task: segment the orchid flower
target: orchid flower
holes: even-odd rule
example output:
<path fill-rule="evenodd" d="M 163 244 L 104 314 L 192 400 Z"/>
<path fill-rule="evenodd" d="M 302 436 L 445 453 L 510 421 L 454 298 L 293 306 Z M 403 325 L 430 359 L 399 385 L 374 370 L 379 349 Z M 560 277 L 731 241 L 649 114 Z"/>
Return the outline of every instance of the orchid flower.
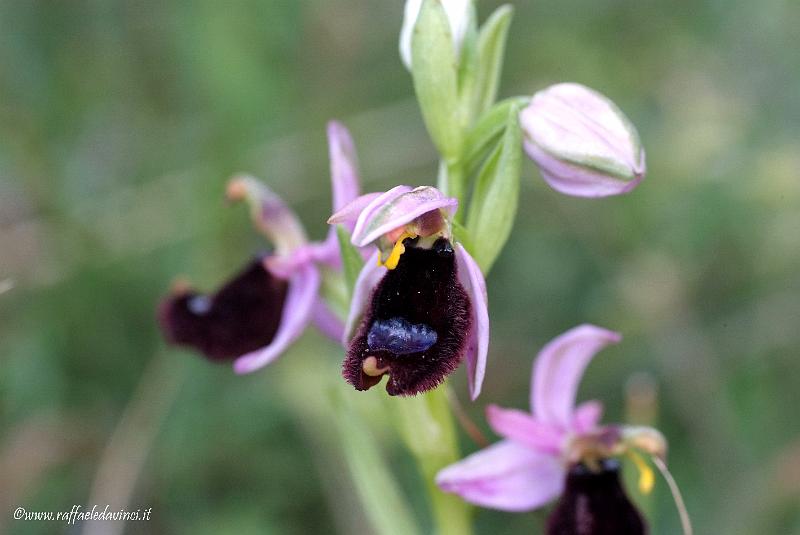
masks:
<path fill-rule="evenodd" d="M 532 160 L 538 165 L 544 179 L 553 189 L 569 195 L 585 197 L 600 197 L 629 193 L 643 180 L 645 173 L 645 154 L 634 126 L 612 101 L 603 95 L 583 85 L 572 83 L 560 83 L 537 92 L 520 114 L 520 123 L 524 132 L 524 148 Z"/>
<path fill-rule="evenodd" d="M 643 520 L 625 495 L 618 478 L 619 463 L 613 458 L 623 454 L 630 455 L 640 470 L 640 488 L 646 492 L 653 486 L 653 473 L 635 450 L 646 452 L 656 459 L 663 459 L 666 453 L 666 441 L 656 429 L 599 424 L 603 407 L 597 400 L 575 405 L 576 392 L 582 375 L 594 355 L 607 345 L 619 342 L 622 337 L 617 333 L 591 325 L 583 325 L 572 329 L 554 339 L 541 350 L 534 364 L 531 389 L 531 413 L 491 405 L 486 409 L 490 427 L 505 439 L 440 471 L 436 479 L 439 488 L 459 495 L 468 502 L 487 507 L 509 511 L 524 511 L 538 508 L 561 496 L 561 502 L 549 519 L 548 535 L 575 533 L 597 534 L 616 533 L 636 534 L 645 532 Z M 582 531 L 575 525 L 581 513 L 585 525 L 593 526 Z"/>
<path fill-rule="evenodd" d="M 247 201 L 254 224 L 273 244 L 275 251 L 257 257 L 212 295 L 200 294 L 182 283 L 159 306 L 159 320 L 165 336 L 172 344 L 192 347 L 213 361 L 232 361 L 236 373 L 250 373 L 274 361 L 298 338 L 308 324 L 313 321 L 323 333 L 338 341 L 342 338 L 343 324 L 319 297 L 320 277 L 319 265 L 339 269 L 341 262 L 335 229 L 331 229 L 324 242 L 309 242 L 304 229 L 294 212 L 266 185 L 249 176 L 237 176 L 228 183 L 227 198 L 233 201 Z M 334 210 L 341 209 L 359 195 L 359 183 L 353 142 L 346 128 L 337 122 L 329 122 L 327 132 L 329 141 Z"/>
<path fill-rule="evenodd" d="M 356 247 L 375 245 L 377 249 L 359 274 L 354 291 L 343 341 L 348 351 L 342 368 L 345 379 L 358 390 L 366 390 L 377 384 L 383 375 L 390 375 L 386 388 L 390 395 L 412 395 L 435 388 L 466 358 L 469 387 L 472 399 L 479 395 L 485 371 L 488 349 L 489 327 L 485 282 L 480 269 L 462 245 L 453 240 L 450 222 L 457 208 L 457 199 L 448 197 L 433 187 L 398 186 L 384 193 L 360 197 L 329 219 L 329 224 L 346 223 L 354 224 L 351 240 Z"/>

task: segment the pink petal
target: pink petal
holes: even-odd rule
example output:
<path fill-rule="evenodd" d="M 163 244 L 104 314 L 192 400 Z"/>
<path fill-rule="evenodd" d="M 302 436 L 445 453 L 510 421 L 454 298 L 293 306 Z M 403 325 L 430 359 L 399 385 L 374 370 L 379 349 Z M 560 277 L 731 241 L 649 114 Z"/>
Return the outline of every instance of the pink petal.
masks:
<path fill-rule="evenodd" d="M 293 274 L 301 267 L 314 261 L 315 259 L 315 248 L 317 244 L 310 244 L 302 245 L 283 255 L 270 255 L 264 261 L 266 268 L 275 276 L 284 279 L 290 279 Z"/>
<path fill-rule="evenodd" d="M 362 195 L 357 197 L 347 204 L 339 208 L 326 222 L 331 225 L 342 224 L 349 229 L 352 229 L 362 211 L 376 199 L 384 194 L 375 192 Z"/>
<path fill-rule="evenodd" d="M 495 405 L 489 405 L 486 409 L 487 420 L 492 428 L 497 434 L 525 445 L 542 453 L 558 456 L 562 448 L 565 432 L 555 427 L 538 421 L 531 414 L 515 409 L 505 409 Z"/>
<path fill-rule="evenodd" d="M 227 188 L 227 195 L 230 200 L 246 200 L 250 208 L 252 220 L 258 229 L 274 244 L 277 255 L 285 255 L 308 241 L 303 227 L 295 214 L 283 201 L 280 197 L 264 184 L 253 177 L 245 175 L 233 177 L 229 182 Z"/>
<path fill-rule="evenodd" d="M 536 162 L 545 181 L 558 192 L 573 196 L 595 198 L 625 194 L 633 190 L 644 178 L 643 172 L 626 181 L 561 161 L 544 151 L 536 145 L 525 140 L 524 147 L 528 155 Z M 645 156 L 642 152 L 642 162 Z"/>
<path fill-rule="evenodd" d="M 477 505 L 508 511 L 526 511 L 541 507 L 558 496 L 563 490 L 565 471 L 556 457 L 543 454 L 511 441 L 501 441 L 483 450 L 477 452 L 456 463 L 445 468 L 437 474 L 436 482 L 442 490 L 460 495 L 463 499 Z"/>
<path fill-rule="evenodd" d="M 311 318 L 320 282 L 320 276 L 316 267 L 312 264 L 304 264 L 289 280 L 289 284 L 279 327 L 272 341 L 267 347 L 247 354 L 238 358 L 234 363 L 234 372 L 241 374 L 250 373 L 270 363 L 280 356 L 302 333 Z"/>
<path fill-rule="evenodd" d="M 490 329 L 488 310 L 488 300 L 484 277 L 479 267 L 460 243 L 456 243 L 455 248 L 459 280 L 471 299 L 473 318 L 473 323 L 466 352 L 467 374 L 471 399 L 475 400 L 480 393 L 485 374 L 488 352 Z"/>
<path fill-rule="evenodd" d="M 457 199 L 446 196 L 436 188 L 428 186 L 421 186 L 409 191 L 409 186 L 397 186 L 371 203 L 360 215 L 353 230 L 352 243 L 360 247 L 366 246 L 376 240 L 382 235 L 402 226 L 427 213 L 439 209 L 446 209 L 452 214 L 456 210 L 458 203 Z"/>
<path fill-rule="evenodd" d="M 339 318 L 322 299 L 318 299 L 312 311 L 312 320 L 316 327 L 325 335 L 332 340 L 338 343 L 340 342 L 344 333 L 344 324 Z"/>
<path fill-rule="evenodd" d="M 603 411 L 603 405 L 598 401 L 587 401 L 577 406 L 573 415 L 572 427 L 576 433 L 582 434 L 591 432 L 596 429 L 602 417 Z"/>
<path fill-rule="evenodd" d="M 531 400 L 532 412 L 540 421 L 559 426 L 565 430 L 569 429 L 573 420 L 573 409 L 578 386 L 587 365 L 595 354 L 609 344 L 619 342 L 622 337 L 618 333 L 588 324 L 584 324 L 565 332 L 548 343 L 540 352 L 534 364 L 532 382 Z"/>
<path fill-rule="evenodd" d="M 355 200 L 359 202 L 358 209 L 358 213 L 355 215 L 356 219 L 353 229 L 353 234 L 360 231 L 363 226 L 365 220 L 371 217 L 375 211 L 383 207 L 383 205 L 392 201 L 404 193 L 410 192 L 413 188 L 403 185 L 399 185 L 385 192 L 377 194 L 370 194 L 372 196 L 366 204 L 360 198 Z M 343 220 L 343 215 L 346 214 L 348 219 L 350 218 L 352 213 L 356 212 L 355 207 L 347 206 L 338 213 L 333 215 L 327 222 Z"/>
<path fill-rule="evenodd" d="M 332 206 L 334 213 L 342 220 L 329 222 L 333 224 L 342 223 L 348 231 L 352 231 L 356 219 L 361 211 L 377 194 L 369 194 L 359 198 L 360 187 L 354 143 L 348 131 L 340 122 L 330 121 L 327 128 L 329 147 L 332 189 Z M 336 262 L 326 262 L 330 265 L 339 264 L 339 247 L 336 228 L 330 227 L 324 245 L 335 252 L 332 257 Z"/>
<path fill-rule="evenodd" d="M 614 103 L 600 93 L 579 84 L 563 82 L 536 93 L 529 104 L 520 114 L 520 123 L 524 131 L 526 151 L 539 167 L 545 180 L 555 189 L 566 194 L 588 197 L 598 197 L 629 192 L 643 179 L 645 172 L 644 152 L 635 129 Z"/>
<path fill-rule="evenodd" d="M 296 248 L 286 255 L 271 255 L 265 259 L 265 264 L 272 274 L 279 278 L 289 279 L 299 268 L 308 263 L 320 263 L 337 270 L 341 267 L 340 251 L 337 237 L 334 232 L 333 239 L 329 236 L 324 242 L 312 242 Z"/>
<path fill-rule="evenodd" d="M 327 126 L 331 172 L 333 204 L 334 212 L 338 211 L 355 199 L 359 193 L 359 178 L 357 168 L 357 159 L 353 141 L 347 129 L 340 123 L 336 121 L 330 121 Z"/>
<path fill-rule="evenodd" d="M 383 266 L 378 265 L 377 260 L 379 252 L 376 250 L 366 261 L 356 281 L 345 327 L 342 339 L 342 343 L 346 348 L 367 308 L 374 289 L 388 270 Z"/>

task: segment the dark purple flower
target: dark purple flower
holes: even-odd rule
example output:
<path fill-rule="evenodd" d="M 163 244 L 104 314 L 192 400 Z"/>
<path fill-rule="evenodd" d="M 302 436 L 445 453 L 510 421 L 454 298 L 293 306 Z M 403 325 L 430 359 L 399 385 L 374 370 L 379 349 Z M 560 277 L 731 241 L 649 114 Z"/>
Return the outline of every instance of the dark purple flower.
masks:
<path fill-rule="evenodd" d="M 233 360 L 236 373 L 248 373 L 267 365 L 281 355 L 301 334 L 309 322 L 313 322 L 326 334 L 338 341 L 343 334 L 343 324 L 319 297 L 320 275 L 318 264 L 339 270 L 341 263 L 335 230 L 330 231 L 324 242 L 309 242 L 302 225 L 292 210 L 264 184 L 249 176 L 239 176 L 228 183 L 227 195 L 230 200 L 244 200 L 248 202 L 255 225 L 275 246 L 272 253 L 248 262 L 247 266 L 211 296 L 194 291 L 184 284 L 177 288 L 159 306 L 159 318 L 161 327 L 167 340 L 172 343 L 194 348 L 212 360 Z M 358 196 L 359 188 L 353 142 L 347 130 L 340 123 L 332 122 L 328 125 L 334 210 L 341 209 Z"/>
<path fill-rule="evenodd" d="M 503 440 L 439 471 L 435 482 L 445 491 L 455 493 L 473 504 L 509 511 L 525 511 L 538 508 L 561 496 L 561 503 L 556 510 L 549 533 L 568 533 L 594 535 L 610 533 L 644 533 L 644 531 L 605 531 L 605 526 L 614 526 L 611 516 L 624 513 L 618 520 L 626 525 L 638 516 L 619 485 L 612 458 L 628 454 L 640 470 L 640 490 L 648 493 L 654 483 L 653 472 L 636 451 L 646 452 L 660 462 L 666 454 L 666 441 L 656 429 L 600 424 L 602 406 L 596 400 L 575 405 L 578 384 L 587 366 L 596 353 L 606 346 L 620 341 L 620 334 L 592 325 L 580 325 L 550 341 L 540 352 L 534 364 L 531 385 L 531 413 L 492 405 L 487 408 L 487 418 L 494 431 L 503 436 Z"/>
<path fill-rule="evenodd" d="M 364 267 L 357 280 L 343 342 L 348 349 L 342 372 L 345 379 L 358 390 L 365 390 L 377 384 L 385 374 L 389 376 L 386 388 L 390 395 L 412 395 L 435 388 L 466 358 L 470 391 L 473 399 L 479 394 L 485 370 L 489 331 L 485 283 L 480 270 L 462 245 L 452 240 L 449 221 L 457 206 L 457 200 L 444 196 L 437 188 L 398 186 L 384 193 L 361 197 L 330 218 L 329 223 L 354 222 L 352 243 L 361 248 L 375 243 L 377 250 Z"/>

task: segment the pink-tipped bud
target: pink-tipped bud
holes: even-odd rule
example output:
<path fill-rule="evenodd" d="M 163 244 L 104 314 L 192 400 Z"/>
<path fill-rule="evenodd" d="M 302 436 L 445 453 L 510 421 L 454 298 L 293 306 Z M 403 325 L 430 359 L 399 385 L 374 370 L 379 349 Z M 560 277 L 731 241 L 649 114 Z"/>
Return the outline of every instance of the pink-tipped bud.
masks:
<path fill-rule="evenodd" d="M 645 177 L 645 155 L 635 128 L 613 102 L 594 90 L 575 83 L 561 83 L 534 94 L 530 103 L 520 114 L 520 122 L 525 135 L 524 144 L 527 154 L 534 160 L 548 184 L 559 192 L 580 197 L 600 197 L 628 193 Z"/>

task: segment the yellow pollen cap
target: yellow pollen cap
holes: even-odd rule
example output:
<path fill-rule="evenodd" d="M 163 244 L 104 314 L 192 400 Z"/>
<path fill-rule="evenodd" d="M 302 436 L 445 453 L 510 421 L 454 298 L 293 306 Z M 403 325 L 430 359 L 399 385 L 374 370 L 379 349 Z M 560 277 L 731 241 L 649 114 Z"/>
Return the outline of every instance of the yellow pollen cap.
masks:
<path fill-rule="evenodd" d="M 406 251 L 403 242 L 406 238 L 416 238 L 417 234 L 406 231 L 404 231 L 397 239 L 391 252 L 384 263 L 381 259 L 381 255 L 378 256 L 378 266 L 385 266 L 387 269 L 392 270 L 396 268 L 399 262 L 401 255 Z"/>

